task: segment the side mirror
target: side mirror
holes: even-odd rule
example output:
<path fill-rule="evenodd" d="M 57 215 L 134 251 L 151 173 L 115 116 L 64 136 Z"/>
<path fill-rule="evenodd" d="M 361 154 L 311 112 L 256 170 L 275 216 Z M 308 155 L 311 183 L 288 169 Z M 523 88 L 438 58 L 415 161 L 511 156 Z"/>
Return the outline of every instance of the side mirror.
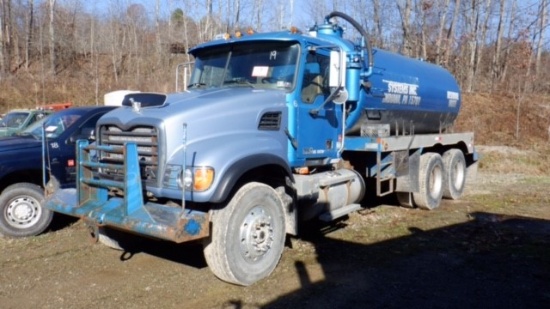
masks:
<path fill-rule="evenodd" d="M 330 69 L 329 73 L 330 75 L 329 82 L 329 86 L 332 88 L 345 87 L 346 77 L 346 52 L 342 51 L 330 51 Z"/>

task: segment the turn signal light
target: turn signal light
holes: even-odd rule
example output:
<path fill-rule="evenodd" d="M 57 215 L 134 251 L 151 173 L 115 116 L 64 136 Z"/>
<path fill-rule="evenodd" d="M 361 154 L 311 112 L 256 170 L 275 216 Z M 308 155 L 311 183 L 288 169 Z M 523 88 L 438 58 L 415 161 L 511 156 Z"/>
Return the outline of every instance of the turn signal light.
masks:
<path fill-rule="evenodd" d="M 194 180 L 193 187 L 194 191 L 198 191 L 198 192 L 207 190 L 211 185 L 213 181 L 214 177 L 214 171 L 212 168 L 208 167 L 201 167 L 203 168 L 199 168 L 194 171 Z"/>

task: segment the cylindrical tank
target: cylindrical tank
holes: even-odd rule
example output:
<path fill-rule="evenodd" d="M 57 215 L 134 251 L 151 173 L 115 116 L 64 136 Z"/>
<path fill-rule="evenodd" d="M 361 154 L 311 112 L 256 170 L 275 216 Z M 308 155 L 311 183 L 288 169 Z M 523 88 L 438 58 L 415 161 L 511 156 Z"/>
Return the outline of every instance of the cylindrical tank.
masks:
<path fill-rule="evenodd" d="M 410 58 L 378 49 L 373 49 L 374 66 L 371 75 L 362 79 L 363 85 L 358 101 L 349 103 L 352 107 L 347 118 L 347 133 L 352 135 L 377 136 L 393 134 L 404 134 L 435 133 L 444 131 L 453 125 L 460 109 L 461 101 L 460 89 L 455 79 L 448 71 L 441 67 L 427 62 Z M 347 80 L 347 83 L 357 83 L 358 81 Z M 365 62 L 364 69 L 368 68 Z"/>

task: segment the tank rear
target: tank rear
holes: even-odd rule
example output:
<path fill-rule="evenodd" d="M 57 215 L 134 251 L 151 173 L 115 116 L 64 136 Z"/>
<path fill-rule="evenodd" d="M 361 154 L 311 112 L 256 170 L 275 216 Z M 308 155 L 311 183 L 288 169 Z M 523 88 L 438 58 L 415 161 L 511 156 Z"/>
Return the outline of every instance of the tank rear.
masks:
<path fill-rule="evenodd" d="M 374 67 L 371 75 L 368 79 L 371 88 L 365 86 L 366 91 L 361 91 L 359 97 L 348 116 L 347 125 L 347 133 L 352 135 L 375 136 L 399 134 L 410 134 L 433 133 L 445 131 L 452 127 L 459 113 L 461 102 L 460 89 L 455 79 L 448 71 L 441 67 L 427 62 L 406 57 L 378 49 L 373 49 Z"/>

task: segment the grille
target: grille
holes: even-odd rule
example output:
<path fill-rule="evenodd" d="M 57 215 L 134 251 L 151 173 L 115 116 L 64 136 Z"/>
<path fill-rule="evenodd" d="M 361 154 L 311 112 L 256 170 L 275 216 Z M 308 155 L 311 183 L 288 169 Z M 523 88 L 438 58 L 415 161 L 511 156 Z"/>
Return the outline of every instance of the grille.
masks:
<path fill-rule="evenodd" d="M 122 146 L 127 142 L 135 142 L 137 146 L 140 165 L 141 178 L 146 184 L 151 185 L 156 184 L 158 168 L 158 130 L 153 127 L 145 126 L 135 127 L 129 130 L 125 131 L 115 126 L 102 126 L 100 129 L 100 145 L 117 147 Z M 111 163 L 118 164 L 123 163 L 123 154 L 108 152 L 102 152 L 98 155 L 101 163 Z M 115 180 L 121 181 L 123 177 L 122 171 L 117 169 L 108 169 L 104 168 L 100 170 L 100 177 Z"/>
<path fill-rule="evenodd" d="M 258 129 L 263 130 L 279 130 L 280 126 L 281 118 L 281 112 L 269 112 L 262 115 L 258 127 Z"/>

